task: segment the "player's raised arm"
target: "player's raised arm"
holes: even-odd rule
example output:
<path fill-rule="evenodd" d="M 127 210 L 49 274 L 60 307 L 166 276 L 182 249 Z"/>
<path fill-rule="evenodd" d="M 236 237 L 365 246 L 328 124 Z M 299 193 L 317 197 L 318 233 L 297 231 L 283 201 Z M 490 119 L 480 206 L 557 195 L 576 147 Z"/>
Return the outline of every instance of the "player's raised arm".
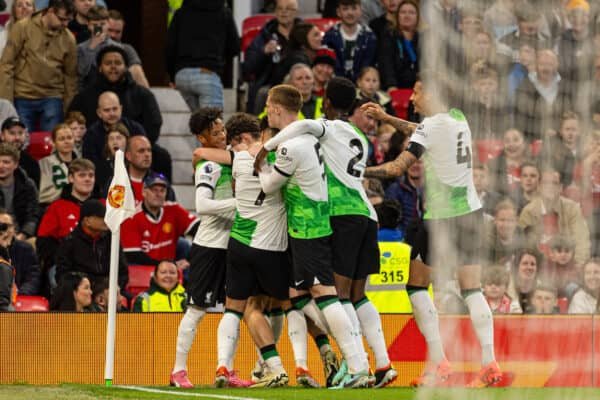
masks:
<path fill-rule="evenodd" d="M 295 121 L 285 127 L 276 135 L 263 144 L 263 146 L 268 152 L 276 149 L 279 144 L 304 134 L 310 134 L 319 139 L 326 133 L 326 120 L 318 120 L 306 119 Z"/>
<path fill-rule="evenodd" d="M 366 114 L 379 121 L 392 125 L 394 128 L 407 134 L 412 134 L 416 128 L 417 128 L 418 124 L 401 119 L 391 115 L 387 114 L 381 105 L 372 102 L 362 105 L 361 108 Z"/>
<path fill-rule="evenodd" d="M 204 160 L 207 161 L 212 161 L 221 164 L 227 165 L 231 165 L 233 161 L 233 156 L 231 151 L 222 149 L 202 147 L 199 147 L 194 150 L 193 154 L 192 163 L 194 167 L 200 162 Z"/>
<path fill-rule="evenodd" d="M 375 167 L 369 167 L 365 169 L 364 177 L 371 178 L 382 178 L 382 179 L 402 176 L 411 165 L 418 160 L 417 156 L 407 149 L 400 154 L 395 160 L 385 163 Z M 415 145 L 422 148 L 419 144 Z"/>

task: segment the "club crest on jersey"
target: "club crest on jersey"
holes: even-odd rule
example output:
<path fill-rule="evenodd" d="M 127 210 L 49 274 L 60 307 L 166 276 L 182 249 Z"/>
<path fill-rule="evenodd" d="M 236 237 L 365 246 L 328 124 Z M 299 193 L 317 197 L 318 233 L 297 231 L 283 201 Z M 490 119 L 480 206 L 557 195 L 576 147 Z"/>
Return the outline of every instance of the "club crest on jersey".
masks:
<path fill-rule="evenodd" d="M 211 164 L 206 164 L 204 167 L 205 172 L 208 173 L 212 173 L 213 169 Z"/>
<path fill-rule="evenodd" d="M 280 151 L 281 155 L 287 155 L 287 148 L 283 147 Z"/>
<path fill-rule="evenodd" d="M 167 222 L 168 223 L 163 224 L 162 229 L 163 233 L 167 234 L 171 233 L 173 229 L 173 225 L 171 223 Z"/>
<path fill-rule="evenodd" d="M 424 124 L 422 123 L 418 125 L 414 132 L 414 133 L 419 135 L 425 137 L 427 136 L 424 129 L 425 129 Z"/>
<path fill-rule="evenodd" d="M 125 199 L 125 187 L 121 185 L 116 185 L 111 187 L 107 196 L 107 200 L 110 206 L 117 209 L 122 207 L 124 203 Z"/>

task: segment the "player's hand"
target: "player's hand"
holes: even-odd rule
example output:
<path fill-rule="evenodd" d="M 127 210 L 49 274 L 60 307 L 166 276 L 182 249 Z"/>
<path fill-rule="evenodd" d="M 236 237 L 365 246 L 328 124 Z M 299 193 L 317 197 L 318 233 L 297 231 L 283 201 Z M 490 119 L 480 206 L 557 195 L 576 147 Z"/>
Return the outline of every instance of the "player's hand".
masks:
<path fill-rule="evenodd" d="M 175 262 L 176 265 L 179 270 L 184 270 L 190 267 L 190 264 L 188 260 L 184 259 L 180 259 Z"/>
<path fill-rule="evenodd" d="M 381 105 L 376 103 L 371 102 L 365 104 L 361 106 L 361 110 L 369 116 L 379 121 L 383 121 L 387 118 L 387 114 Z"/>
<path fill-rule="evenodd" d="M 261 169 L 262 164 L 268 153 L 268 151 L 263 147 L 261 147 L 260 151 L 257 153 L 255 157 L 254 168 L 256 172 L 261 172 L 262 167 Z"/>
<path fill-rule="evenodd" d="M 198 147 L 200 148 L 196 148 L 193 152 L 192 159 L 192 165 L 194 169 L 198 163 L 204 160 L 203 151 L 204 151 L 202 147 Z"/>

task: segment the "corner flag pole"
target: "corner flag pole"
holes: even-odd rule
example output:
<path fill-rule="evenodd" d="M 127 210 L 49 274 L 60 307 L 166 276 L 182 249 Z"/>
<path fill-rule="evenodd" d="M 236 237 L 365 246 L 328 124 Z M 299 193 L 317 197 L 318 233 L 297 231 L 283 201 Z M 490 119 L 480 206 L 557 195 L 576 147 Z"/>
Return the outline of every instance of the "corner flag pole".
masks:
<path fill-rule="evenodd" d="M 111 247 L 110 260 L 108 314 L 105 359 L 105 382 L 106 386 L 111 386 L 113 381 L 114 371 L 114 357 L 116 326 L 117 295 L 119 262 L 120 229 L 121 223 L 135 213 L 135 203 L 134 198 L 126 168 L 124 162 L 124 155 L 121 150 L 117 150 L 115 157 L 114 174 L 111 182 L 106 201 L 106 209 L 105 222 L 111 231 Z"/>

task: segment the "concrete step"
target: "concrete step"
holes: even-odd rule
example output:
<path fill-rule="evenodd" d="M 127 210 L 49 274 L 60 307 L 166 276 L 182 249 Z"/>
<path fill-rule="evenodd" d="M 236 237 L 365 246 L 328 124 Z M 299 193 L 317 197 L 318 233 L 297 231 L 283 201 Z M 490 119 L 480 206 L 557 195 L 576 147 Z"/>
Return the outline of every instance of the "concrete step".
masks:
<path fill-rule="evenodd" d="M 173 184 L 182 184 L 193 185 L 194 181 L 194 172 L 192 166 L 191 159 L 186 160 L 173 160 L 172 164 L 173 172 Z"/>
<path fill-rule="evenodd" d="M 193 185 L 188 185 L 174 184 L 172 187 L 175 192 L 178 203 L 188 210 L 195 211 L 195 191 Z"/>
<path fill-rule="evenodd" d="M 173 135 L 190 134 L 189 125 L 190 113 L 176 112 L 161 112 L 163 123 L 161 127 L 160 135 L 163 136 Z"/>
<path fill-rule="evenodd" d="M 157 100 L 161 113 L 170 112 L 180 112 L 189 113 L 190 110 L 187 104 L 184 100 L 179 91 L 168 87 L 152 87 L 151 90 L 155 96 Z"/>
<path fill-rule="evenodd" d="M 158 143 L 170 153 L 173 160 L 190 160 L 192 152 L 199 145 L 195 137 L 189 134 L 185 135 L 179 134 L 174 134 L 172 135 L 161 135 L 159 138 Z"/>

